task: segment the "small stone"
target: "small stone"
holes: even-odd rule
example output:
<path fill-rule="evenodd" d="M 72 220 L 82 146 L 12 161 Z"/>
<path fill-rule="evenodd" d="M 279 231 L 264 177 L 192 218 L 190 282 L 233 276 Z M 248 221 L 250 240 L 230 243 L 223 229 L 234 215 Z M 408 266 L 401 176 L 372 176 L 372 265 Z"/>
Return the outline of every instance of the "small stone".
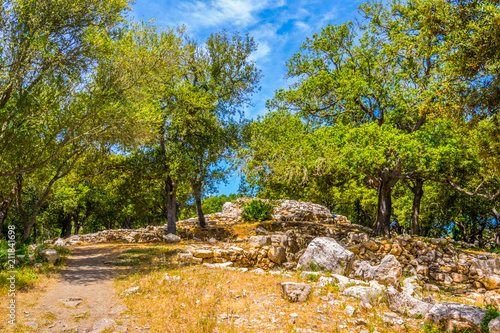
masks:
<path fill-rule="evenodd" d="M 356 310 L 354 307 L 348 305 L 348 307 L 347 305 L 344 311 L 344 315 L 345 314 L 350 317 L 352 317 L 354 314 Z"/>
<path fill-rule="evenodd" d="M 140 290 L 140 286 L 134 286 L 136 287 L 132 287 L 127 289 L 120 294 L 123 295 L 127 296 L 131 294 L 133 294 L 139 291 Z"/>
<path fill-rule="evenodd" d="M 39 325 L 35 322 L 29 321 L 31 322 L 26 322 L 25 325 L 30 327 L 34 329 L 37 329 Z"/>
<path fill-rule="evenodd" d="M 68 297 L 70 298 L 63 299 L 59 299 L 59 302 L 63 303 L 66 307 L 75 308 L 80 304 L 83 302 L 83 298 L 73 297 Z"/>
<path fill-rule="evenodd" d="M 170 276 L 167 274 L 164 275 L 164 280 L 169 282 L 178 281 L 181 279 L 180 276 Z"/>
<path fill-rule="evenodd" d="M 93 325 L 91 333 L 98 333 L 107 330 L 111 330 L 117 326 L 116 322 L 112 319 L 103 319 L 96 321 Z"/>

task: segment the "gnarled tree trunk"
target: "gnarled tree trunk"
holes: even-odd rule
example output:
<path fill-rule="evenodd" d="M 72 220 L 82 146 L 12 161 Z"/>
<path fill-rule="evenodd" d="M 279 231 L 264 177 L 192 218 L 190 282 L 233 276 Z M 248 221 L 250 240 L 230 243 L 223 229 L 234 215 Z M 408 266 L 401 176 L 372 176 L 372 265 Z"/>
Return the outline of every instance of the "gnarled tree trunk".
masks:
<path fill-rule="evenodd" d="M 392 171 L 385 169 L 381 172 L 381 176 L 378 180 L 378 184 L 377 188 L 378 196 L 377 215 L 375 224 L 373 229 L 372 236 L 381 236 L 390 237 L 390 228 L 392 208 L 392 189 L 399 179 L 400 175 L 396 167 L 396 169 Z"/>
<path fill-rule="evenodd" d="M 202 210 L 201 193 L 201 184 L 197 183 L 194 183 L 192 187 L 193 189 L 193 193 L 195 200 L 196 211 L 197 213 L 199 226 L 203 228 L 207 227 L 206 226 L 206 222 L 205 217 Z"/>
<path fill-rule="evenodd" d="M 412 207 L 411 222 L 411 235 L 419 235 L 419 217 L 421 202 L 423 195 L 423 186 L 424 180 L 417 178 L 413 187 L 410 188 L 414 195 Z"/>
<path fill-rule="evenodd" d="M 165 190 L 167 198 L 167 232 L 175 235 L 176 229 L 176 184 L 174 180 L 173 180 L 169 175 L 165 181 Z"/>

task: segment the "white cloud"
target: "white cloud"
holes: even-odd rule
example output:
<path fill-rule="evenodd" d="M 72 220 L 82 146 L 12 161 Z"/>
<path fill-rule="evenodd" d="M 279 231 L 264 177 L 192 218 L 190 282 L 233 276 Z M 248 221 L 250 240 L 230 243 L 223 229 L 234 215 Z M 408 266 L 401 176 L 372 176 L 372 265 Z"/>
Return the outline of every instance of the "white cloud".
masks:
<path fill-rule="evenodd" d="M 187 24 L 191 26 L 200 28 L 217 26 L 229 23 L 236 26 L 243 27 L 256 23 L 256 19 L 254 13 L 264 9 L 277 7 L 281 5 L 282 1 L 262 0 L 214 0 L 210 2 L 203 2 L 199 1 L 193 2 L 184 2 L 179 5 L 180 15 L 187 20 Z"/>
<path fill-rule="evenodd" d="M 249 58 L 251 61 L 255 61 L 260 60 L 260 62 L 268 61 L 267 56 L 270 53 L 271 49 L 267 43 L 265 42 L 259 42 L 258 45 L 257 50 L 251 54 Z"/>
<path fill-rule="evenodd" d="M 295 21 L 295 26 L 299 29 L 303 31 L 307 32 L 311 31 L 311 27 L 306 23 L 301 21 L 297 21 L 296 23 Z"/>

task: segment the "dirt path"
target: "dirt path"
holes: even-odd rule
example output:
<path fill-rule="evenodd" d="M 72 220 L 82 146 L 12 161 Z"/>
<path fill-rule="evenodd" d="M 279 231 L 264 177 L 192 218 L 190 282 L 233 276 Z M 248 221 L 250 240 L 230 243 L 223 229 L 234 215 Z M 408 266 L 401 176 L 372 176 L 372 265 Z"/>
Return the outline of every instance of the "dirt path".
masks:
<path fill-rule="evenodd" d="M 119 297 L 115 296 L 113 281 L 119 274 L 125 272 L 124 268 L 106 263 L 115 260 L 124 251 L 124 247 L 117 245 L 93 245 L 76 247 L 72 249 L 72 253 L 61 272 L 58 281 L 47 289 L 34 308 L 34 317 L 39 325 L 37 332 L 90 332 L 94 322 L 103 319 L 113 319 L 120 325 L 126 327 L 127 323 L 126 316 L 120 315 L 126 309 Z M 76 300 L 65 304 L 59 300 L 73 298 Z M 129 328 L 129 332 L 134 331 Z M 78 302 L 82 303 L 75 306 Z"/>

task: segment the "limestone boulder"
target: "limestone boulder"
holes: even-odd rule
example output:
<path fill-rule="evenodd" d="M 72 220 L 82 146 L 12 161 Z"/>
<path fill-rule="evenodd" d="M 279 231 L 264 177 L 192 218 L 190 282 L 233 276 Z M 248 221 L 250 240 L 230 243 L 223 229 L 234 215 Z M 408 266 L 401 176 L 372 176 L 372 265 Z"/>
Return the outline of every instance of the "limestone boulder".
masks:
<path fill-rule="evenodd" d="M 167 243 L 179 243 L 181 239 L 179 236 L 172 234 L 168 234 L 164 236 L 163 235 L 163 240 Z"/>
<path fill-rule="evenodd" d="M 48 264 L 53 264 L 60 260 L 60 256 L 58 252 L 57 251 L 53 249 L 48 248 L 39 251 L 39 255 L 44 259 L 45 259 L 50 263 Z"/>
<path fill-rule="evenodd" d="M 399 262 L 394 255 L 386 255 L 382 260 L 378 266 L 371 266 L 370 263 L 366 261 L 362 261 L 358 263 L 358 266 L 354 273 L 353 272 L 354 277 L 358 277 L 366 281 L 376 280 L 379 283 L 392 285 L 398 287 L 400 283 L 401 279 L 402 271 L 402 266 Z"/>
<path fill-rule="evenodd" d="M 430 311 L 433 306 L 432 304 L 418 300 L 403 292 L 398 292 L 394 287 L 389 287 L 386 291 L 386 296 L 388 301 L 388 305 L 391 310 L 397 313 L 404 314 L 410 317 L 415 318 L 419 316 L 424 316 Z"/>
<path fill-rule="evenodd" d="M 500 317 L 498 317 L 496 318 L 491 320 L 488 325 L 489 331 L 491 333 L 500 333 Z"/>
<path fill-rule="evenodd" d="M 199 258 L 205 259 L 212 258 L 214 257 L 214 253 L 212 250 L 204 249 L 193 249 L 190 251 L 194 257 Z"/>
<path fill-rule="evenodd" d="M 287 283 L 281 283 L 281 289 L 282 297 L 286 299 L 291 302 L 302 302 L 306 301 L 308 297 L 312 290 L 312 288 L 309 284 L 303 283 L 285 282 Z"/>
<path fill-rule="evenodd" d="M 349 275 L 352 270 L 352 266 L 355 254 L 345 249 L 332 238 L 324 237 L 317 237 L 308 246 L 306 250 L 299 260 L 297 268 L 309 269 L 311 265 L 315 265 L 322 270 L 328 270 L 335 274 Z"/>
<path fill-rule="evenodd" d="M 272 246 L 268 251 L 268 256 L 269 260 L 277 264 L 280 264 L 286 261 L 286 252 L 284 247 L 278 246 Z"/>
<path fill-rule="evenodd" d="M 259 247 L 270 245 L 272 244 L 272 240 L 270 236 L 264 236 L 260 235 L 262 236 L 253 236 L 249 238 L 248 242 L 249 244 L 254 246 Z"/>
<path fill-rule="evenodd" d="M 476 259 L 472 260 L 470 268 L 471 273 L 476 275 L 480 277 L 487 275 L 500 275 L 500 258 L 496 258 L 492 259 L 488 259 L 486 260 Z"/>
<path fill-rule="evenodd" d="M 433 306 L 424 319 L 431 324 L 436 325 L 442 325 L 445 329 L 450 331 L 454 329 L 468 329 L 480 331 L 481 323 L 487 311 L 486 309 L 470 305 L 458 303 L 447 302 L 443 302 Z"/>
<path fill-rule="evenodd" d="M 333 217 L 329 209 L 321 205 L 293 200 L 281 200 L 273 209 L 272 216 L 274 221 L 299 221 L 314 222 L 333 223 L 334 221 Z"/>
<path fill-rule="evenodd" d="M 484 285 L 486 289 L 491 290 L 496 289 L 500 287 L 500 276 L 498 275 L 485 275 L 479 279 L 479 283 L 480 282 Z"/>

